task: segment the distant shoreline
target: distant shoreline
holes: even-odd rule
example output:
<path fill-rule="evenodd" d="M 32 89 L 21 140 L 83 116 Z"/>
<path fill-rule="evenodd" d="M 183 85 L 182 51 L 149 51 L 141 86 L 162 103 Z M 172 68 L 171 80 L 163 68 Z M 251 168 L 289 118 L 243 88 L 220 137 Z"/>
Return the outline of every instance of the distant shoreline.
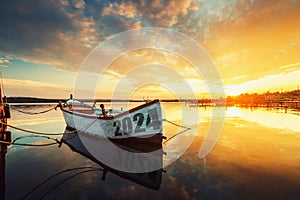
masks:
<path fill-rule="evenodd" d="M 161 102 L 184 102 L 200 104 L 205 105 L 213 103 L 231 105 L 255 106 L 258 104 L 263 104 L 267 106 L 273 102 L 280 102 L 283 107 L 282 102 L 293 101 L 300 102 L 300 90 L 292 90 L 294 91 L 289 91 L 281 93 L 279 92 L 268 92 L 261 94 L 254 93 L 252 94 L 244 93 L 246 94 L 241 94 L 237 96 L 228 96 L 225 98 L 220 97 L 219 99 L 202 98 L 200 99 L 160 99 Z M 64 99 L 58 98 L 53 99 L 33 97 L 7 97 L 7 102 L 10 103 L 57 103 L 60 101 L 64 102 L 69 99 Z M 118 99 L 77 99 L 84 102 L 94 102 L 95 100 L 98 102 L 141 102 L 150 101 L 147 99 L 138 100 Z"/>
<path fill-rule="evenodd" d="M 68 99 L 47 99 L 43 98 L 27 97 L 7 97 L 8 104 L 9 103 L 57 103 L 60 101 L 64 102 Z M 102 102 L 141 102 L 145 102 L 145 100 L 136 100 L 118 99 L 113 99 L 115 100 L 109 99 L 77 99 L 84 102 L 95 102 L 93 101 Z M 179 102 L 179 100 L 175 99 L 165 99 L 160 101 L 164 102 Z"/>

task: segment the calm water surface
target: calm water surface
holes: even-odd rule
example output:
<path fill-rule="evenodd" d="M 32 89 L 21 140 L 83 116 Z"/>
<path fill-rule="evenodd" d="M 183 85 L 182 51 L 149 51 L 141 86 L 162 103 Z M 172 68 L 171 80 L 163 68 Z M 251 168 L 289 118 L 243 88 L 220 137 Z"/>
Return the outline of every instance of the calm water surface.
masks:
<path fill-rule="evenodd" d="M 101 179 L 104 172 L 97 170 L 100 166 L 86 157 L 70 149 L 65 143 L 60 148 L 58 144 L 46 147 L 9 146 L 6 154 L 1 161 L 5 162 L 0 171 L 6 170 L 5 183 L 1 186 L 5 188 L 5 199 L 21 199 L 33 189 L 37 187 L 26 199 L 159 199 L 300 199 L 300 116 L 295 112 L 289 111 L 287 114 L 280 110 L 256 109 L 258 110 L 242 109 L 233 107 L 226 110 L 226 115 L 222 132 L 218 142 L 212 151 L 204 159 L 200 159 L 198 155 L 205 135 L 209 127 L 212 114 L 210 109 L 185 107 L 185 104 L 171 103 L 163 103 L 164 117 L 176 123 L 181 123 L 182 112 L 188 118 L 187 113 L 199 112 L 199 123 L 190 125 L 187 120 L 183 124 L 192 128 L 167 142 L 164 146 L 163 162 L 168 162 L 175 159 L 176 161 L 165 167 L 158 189 L 152 189 L 120 176 L 111 172 L 107 173 L 105 181 Z M 65 132 L 65 123 L 59 110 L 44 114 L 31 116 L 12 111 L 13 118 L 9 120 L 9 124 L 31 130 L 53 133 Z M 164 134 L 169 137 L 183 130 L 165 122 L 164 129 Z M 42 138 L 26 138 L 17 142 L 24 143 L 35 143 L 39 144 L 53 142 Z M 19 108 L 35 112 L 46 109 L 54 105 L 45 105 Z M 9 128 L 13 139 L 22 136 L 29 134 Z M 88 170 L 80 167 L 93 167 L 93 170 Z M 190 143 L 189 148 L 182 148 Z M 54 177 L 46 181 L 50 176 Z M 58 138 L 63 136 L 52 136 Z M 58 172 L 63 172 L 55 176 Z"/>

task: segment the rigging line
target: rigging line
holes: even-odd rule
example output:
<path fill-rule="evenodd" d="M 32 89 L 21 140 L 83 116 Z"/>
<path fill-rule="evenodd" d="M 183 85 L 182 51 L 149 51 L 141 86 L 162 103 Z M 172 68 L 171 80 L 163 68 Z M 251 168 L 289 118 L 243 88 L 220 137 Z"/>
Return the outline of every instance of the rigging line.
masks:
<path fill-rule="evenodd" d="M 25 199 L 27 197 L 41 186 L 44 184 L 57 176 L 66 172 L 77 170 L 86 169 L 97 169 L 99 168 L 90 167 L 84 166 L 86 167 L 79 167 L 67 169 L 59 172 L 49 177 L 39 184 L 32 189 L 24 195 L 22 199 Z"/>
<path fill-rule="evenodd" d="M 73 178 L 81 174 L 85 173 L 98 171 L 102 171 L 102 169 L 98 168 L 100 169 L 93 169 L 82 171 L 71 176 L 64 180 L 60 182 L 49 190 L 42 196 L 39 198 L 42 199 L 45 197 L 54 190 L 64 183 Z"/>
<path fill-rule="evenodd" d="M 57 106 L 51 108 L 43 111 L 37 112 L 28 112 L 15 108 L 15 106 L 11 106 L 12 109 L 21 113 L 31 115 L 41 114 L 46 113 L 57 108 Z"/>

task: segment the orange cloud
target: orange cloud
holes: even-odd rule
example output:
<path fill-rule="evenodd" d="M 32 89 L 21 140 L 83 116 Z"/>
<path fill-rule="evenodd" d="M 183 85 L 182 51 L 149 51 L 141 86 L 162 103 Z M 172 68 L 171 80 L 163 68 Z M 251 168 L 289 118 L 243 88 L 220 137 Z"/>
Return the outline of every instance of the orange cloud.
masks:
<path fill-rule="evenodd" d="M 106 6 L 103 10 L 102 13 L 103 16 L 111 15 L 115 15 L 122 16 L 129 18 L 133 18 L 136 17 L 138 13 L 136 4 L 130 1 L 126 3 L 123 2 L 119 4 L 117 3 L 110 3 L 107 8 Z"/>
<path fill-rule="evenodd" d="M 56 98 L 67 98 L 70 93 L 72 92 L 72 88 L 66 87 L 65 86 L 48 83 L 39 82 L 28 80 L 6 79 L 3 80 L 4 84 L 4 89 L 5 95 L 10 96 L 28 96 L 35 97 Z"/>
<path fill-rule="evenodd" d="M 296 52 L 300 52 L 300 38 L 300 21 L 299 2 L 287 1 L 281 2 L 255 1 L 252 7 L 247 8 L 249 12 L 241 13 L 236 21 L 229 20 L 216 23 L 211 26 L 211 33 L 204 46 L 212 57 L 220 71 L 223 79 L 231 79 L 230 83 L 239 83 L 273 74 L 286 73 L 293 71 L 298 67 L 292 64 L 300 62 L 300 55 Z M 233 80 L 234 77 L 243 77 L 242 79 L 238 79 Z M 245 9 L 237 5 L 236 9 Z"/>

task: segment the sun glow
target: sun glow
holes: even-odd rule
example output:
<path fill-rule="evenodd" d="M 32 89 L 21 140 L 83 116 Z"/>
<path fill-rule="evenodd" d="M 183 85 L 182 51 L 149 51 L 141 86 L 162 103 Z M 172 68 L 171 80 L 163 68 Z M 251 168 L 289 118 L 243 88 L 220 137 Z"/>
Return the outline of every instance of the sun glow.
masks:
<path fill-rule="evenodd" d="M 237 96 L 245 92 L 245 88 L 244 88 L 240 85 L 229 85 L 224 87 L 226 95 L 233 96 Z"/>

